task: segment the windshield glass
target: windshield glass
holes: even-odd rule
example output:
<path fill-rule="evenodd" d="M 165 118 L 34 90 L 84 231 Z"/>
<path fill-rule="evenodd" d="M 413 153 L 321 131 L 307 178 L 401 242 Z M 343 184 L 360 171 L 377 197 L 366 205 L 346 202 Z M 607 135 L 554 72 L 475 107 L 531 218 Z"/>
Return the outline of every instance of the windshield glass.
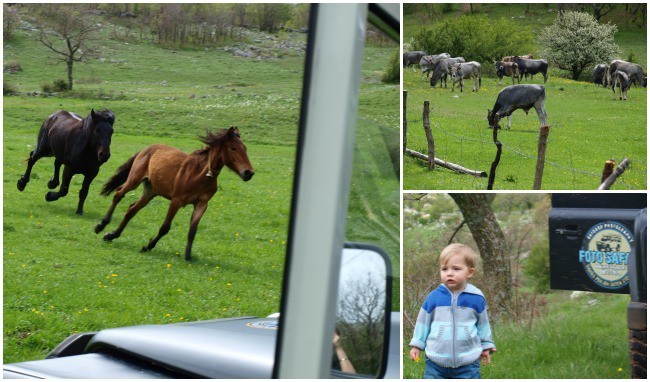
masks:
<path fill-rule="evenodd" d="M 181 323 L 190 321 L 247 316 L 265 317 L 279 311 L 293 183 L 309 12 L 309 4 L 205 4 L 3 4 L 5 28 L 3 53 L 5 65 L 3 111 L 3 220 L 3 275 L 4 363 L 42 359 L 70 334 L 132 325 Z M 149 250 L 141 252 L 160 231 L 171 205 L 164 195 L 154 198 L 132 218 L 120 236 L 108 241 L 105 235 L 116 230 L 130 206 L 142 196 L 146 183 L 128 192 L 116 208 L 111 220 L 99 234 L 94 232 L 110 208 L 115 192 L 106 198 L 99 193 L 104 185 L 133 155 L 156 143 L 190 154 L 206 146 L 197 136 L 236 125 L 255 175 L 245 183 L 238 172 L 226 168 L 208 178 L 208 166 L 197 178 L 210 180 L 218 187 L 199 223 L 191 251 L 191 262 L 185 259 L 193 205 L 179 209 L 168 232 Z M 82 215 L 75 214 L 84 177 L 80 173 L 73 176 L 66 196 L 49 202 L 43 197 L 49 192 L 58 192 L 60 187 L 53 180 L 55 158 L 45 155 L 35 163 L 22 193 L 15 185 L 25 174 L 30 153 L 39 147 L 39 130 L 45 118 L 61 108 L 87 118 L 92 110 L 110 109 L 115 115 L 109 160 L 103 163 L 89 189 Z M 65 37 L 76 38 L 81 27 L 86 28 L 82 42 L 83 62 L 74 61 L 69 86 L 67 65 L 59 61 L 67 55 Z M 63 183 L 66 171 L 62 166 L 59 179 Z M 177 159 L 162 167 L 177 166 Z M 75 21 L 67 31 L 67 20 Z"/>

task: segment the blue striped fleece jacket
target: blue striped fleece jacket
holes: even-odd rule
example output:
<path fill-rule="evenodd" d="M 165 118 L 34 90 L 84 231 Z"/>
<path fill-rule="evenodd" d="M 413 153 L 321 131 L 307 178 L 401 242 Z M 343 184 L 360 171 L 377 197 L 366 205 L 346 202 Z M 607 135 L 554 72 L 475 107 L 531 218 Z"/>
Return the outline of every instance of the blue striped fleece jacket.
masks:
<path fill-rule="evenodd" d="M 485 298 L 480 290 L 471 284 L 467 284 L 464 290 L 455 295 L 442 283 L 438 288 L 430 293 L 423 304 L 419 312 L 410 346 L 425 350 L 426 358 L 443 367 L 456 368 L 471 364 L 479 359 L 483 350 L 487 349 L 496 348 L 492 340 Z"/>

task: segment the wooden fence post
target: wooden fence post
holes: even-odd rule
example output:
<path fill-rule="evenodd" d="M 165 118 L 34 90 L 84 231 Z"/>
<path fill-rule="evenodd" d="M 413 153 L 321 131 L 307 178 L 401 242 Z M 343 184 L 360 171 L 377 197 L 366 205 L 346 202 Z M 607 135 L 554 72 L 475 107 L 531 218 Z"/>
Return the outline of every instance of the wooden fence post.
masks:
<path fill-rule="evenodd" d="M 488 190 L 492 190 L 496 174 L 496 169 L 499 163 L 502 151 L 502 143 L 498 140 L 497 135 L 498 124 L 496 122 L 493 128 L 493 140 L 497 148 L 497 152 L 494 160 L 491 166 L 488 182 Z"/>
<path fill-rule="evenodd" d="M 547 144 L 548 135 L 550 129 L 548 125 L 540 127 L 540 134 L 538 144 L 538 153 L 534 183 L 533 190 L 540 190 L 541 188 L 542 179 L 545 161 L 545 155 Z"/>
<path fill-rule="evenodd" d="M 424 101 L 423 112 L 423 124 L 427 140 L 428 146 L 428 157 L 429 169 L 432 170 L 435 168 L 435 160 L 434 162 L 435 154 L 435 146 L 433 137 L 431 132 L 429 116 L 429 101 Z"/>
<path fill-rule="evenodd" d="M 630 161 L 626 156 L 621 162 L 605 180 L 598 188 L 598 190 L 609 190 L 612 184 L 623 174 L 630 164 Z"/>
<path fill-rule="evenodd" d="M 407 90 L 403 90 L 403 154 L 406 150 L 407 144 L 407 112 L 406 114 L 407 108 L 407 98 L 408 92 Z"/>
<path fill-rule="evenodd" d="M 601 184 L 604 183 L 607 178 L 613 173 L 616 163 L 614 159 L 609 159 L 609 160 L 605 162 L 601 179 Z"/>

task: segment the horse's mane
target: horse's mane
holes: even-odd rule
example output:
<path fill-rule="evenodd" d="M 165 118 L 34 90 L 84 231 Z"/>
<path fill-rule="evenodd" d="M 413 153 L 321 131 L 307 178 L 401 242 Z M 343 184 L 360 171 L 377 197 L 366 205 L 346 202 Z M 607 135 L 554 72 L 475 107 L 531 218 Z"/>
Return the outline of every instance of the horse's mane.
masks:
<path fill-rule="evenodd" d="M 227 140 L 229 129 L 219 129 L 221 130 L 214 131 L 206 130 L 205 135 L 198 134 L 198 139 L 209 147 L 197 150 L 192 154 L 199 155 L 204 154 L 208 152 L 210 148 L 215 147 L 221 144 Z M 234 130 L 234 133 L 238 138 L 239 136 L 238 130 Z"/>
<path fill-rule="evenodd" d="M 112 124 L 115 122 L 115 116 L 113 112 L 113 111 L 107 109 L 103 109 L 101 110 L 95 111 L 95 115 L 96 115 Z"/>
<path fill-rule="evenodd" d="M 115 121 L 115 115 L 112 110 L 107 109 L 103 109 L 101 110 L 94 110 L 94 113 L 96 117 L 113 125 Z M 84 128 L 88 128 L 92 120 L 92 113 L 89 113 L 87 117 L 85 118 L 84 119 Z"/>

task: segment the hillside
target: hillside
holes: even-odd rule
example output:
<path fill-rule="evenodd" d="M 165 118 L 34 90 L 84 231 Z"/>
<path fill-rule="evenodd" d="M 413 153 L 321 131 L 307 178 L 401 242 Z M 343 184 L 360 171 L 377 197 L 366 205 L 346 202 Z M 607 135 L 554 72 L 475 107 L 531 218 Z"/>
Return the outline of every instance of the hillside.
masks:
<path fill-rule="evenodd" d="M 494 19 L 504 18 L 521 26 L 529 26 L 535 35 L 539 35 L 544 28 L 552 24 L 557 14 L 557 4 L 502 4 L 486 3 L 473 5 L 473 14 L 485 14 Z M 615 40 L 622 50 L 620 59 L 627 59 L 632 53 L 636 58 L 637 62 L 647 69 L 647 24 L 639 28 L 640 19 L 624 11 L 625 4 L 618 4 L 614 10 L 601 18 L 600 22 L 616 24 L 619 31 L 615 34 Z M 442 4 L 404 4 L 404 40 L 406 44 L 420 28 L 429 26 L 442 19 L 457 17 L 463 14 L 469 14 L 470 10 L 462 4 L 453 4 L 445 10 Z M 539 52 L 533 51 L 533 55 Z"/>

